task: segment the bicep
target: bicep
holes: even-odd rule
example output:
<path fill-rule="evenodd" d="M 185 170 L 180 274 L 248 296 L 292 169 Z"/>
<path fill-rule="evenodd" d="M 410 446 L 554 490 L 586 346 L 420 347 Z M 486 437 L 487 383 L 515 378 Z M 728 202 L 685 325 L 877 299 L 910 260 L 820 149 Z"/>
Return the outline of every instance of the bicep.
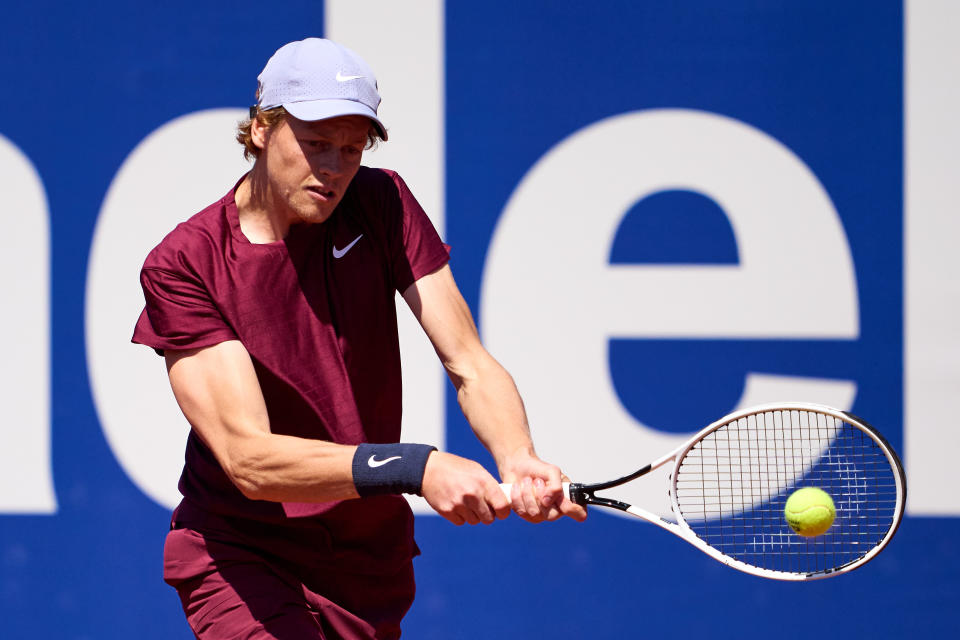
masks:
<path fill-rule="evenodd" d="M 231 458 L 236 450 L 252 440 L 269 434 L 269 422 L 265 403 L 250 356 L 239 341 L 232 340 L 204 348 L 180 351 L 167 351 L 165 355 L 170 383 L 177 401 L 193 430 L 213 452 L 222 466 L 229 472 Z"/>

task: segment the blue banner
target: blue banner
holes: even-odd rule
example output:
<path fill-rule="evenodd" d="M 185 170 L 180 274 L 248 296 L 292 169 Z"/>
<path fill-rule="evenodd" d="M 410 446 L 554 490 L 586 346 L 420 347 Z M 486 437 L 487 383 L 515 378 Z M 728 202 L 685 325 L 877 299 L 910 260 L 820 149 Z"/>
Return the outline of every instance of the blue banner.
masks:
<path fill-rule="evenodd" d="M 166 231 L 227 191 L 246 168 L 230 129 L 253 99 L 257 74 L 274 50 L 288 41 L 323 34 L 355 48 L 377 70 L 391 140 L 368 159 L 401 170 L 452 248 L 452 268 L 489 349 L 512 372 L 525 399 L 539 452 L 579 480 L 599 480 L 633 471 L 724 413 L 756 401 L 805 400 L 841 405 L 875 424 L 906 459 L 911 502 L 897 537 L 873 562 L 847 576 L 805 584 L 772 582 L 732 571 L 654 526 L 594 511 L 585 523 L 527 524 L 514 517 L 487 527 L 455 527 L 417 504 L 417 599 L 403 626 L 407 638 L 623 638 L 662 632 L 737 638 L 949 637 L 960 631 L 957 474 L 937 456 L 960 445 L 948 421 L 919 420 L 921 403 L 908 401 L 926 372 L 940 382 L 937 398 L 956 396 L 959 367 L 939 365 L 953 337 L 906 322 L 926 299 L 954 300 L 944 283 L 958 278 L 937 265 L 927 293 L 909 278 L 940 259 L 935 245 L 909 245 L 904 229 L 926 212 L 905 208 L 909 163 L 910 79 L 925 77 L 906 37 L 908 4 L 847 2 L 533 2 L 233 2 L 227 7 L 179 1 L 139 6 L 109 0 L 72 6 L 43 1 L 4 7 L 0 56 L 7 93 L 0 105 L 0 178 L 7 196 L 2 285 L 10 353 L 0 367 L 5 422 L 0 428 L 0 602 L 5 638 L 191 638 L 175 592 L 162 581 L 162 552 L 185 435 L 159 357 L 128 343 L 137 314 L 137 263 Z M 445 449 L 493 465 L 460 413 L 450 384 L 429 373 L 404 422 Z M 661 497 L 666 487 L 654 481 L 643 497 Z"/>

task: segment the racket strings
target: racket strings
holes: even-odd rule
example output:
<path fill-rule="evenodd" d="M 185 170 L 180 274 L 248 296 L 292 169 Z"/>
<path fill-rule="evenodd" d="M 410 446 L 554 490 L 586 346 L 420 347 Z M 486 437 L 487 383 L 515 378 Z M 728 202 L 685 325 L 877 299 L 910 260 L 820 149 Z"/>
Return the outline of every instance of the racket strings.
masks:
<path fill-rule="evenodd" d="M 812 574 L 828 572 L 858 560 L 883 541 L 895 524 L 899 495 L 893 467 L 883 448 L 864 430 L 832 415 L 806 410 L 755 413 L 726 424 L 708 434 L 683 457 L 678 466 L 674 485 L 681 517 L 700 538 L 719 551 L 742 562 L 768 570 Z M 784 520 L 785 501 L 794 490 L 807 486 L 820 487 L 832 497 L 836 510 L 835 522 L 824 535 L 806 539 L 794 533 Z"/>

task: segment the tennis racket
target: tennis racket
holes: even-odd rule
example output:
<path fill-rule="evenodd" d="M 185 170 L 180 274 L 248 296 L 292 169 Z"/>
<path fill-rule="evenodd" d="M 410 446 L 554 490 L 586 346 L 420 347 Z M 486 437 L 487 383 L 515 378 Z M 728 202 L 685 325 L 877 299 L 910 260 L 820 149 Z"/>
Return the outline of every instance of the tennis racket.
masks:
<path fill-rule="evenodd" d="M 607 482 L 565 484 L 564 491 L 574 502 L 619 510 L 648 521 L 670 531 L 726 565 L 757 576 L 783 580 L 810 580 L 836 576 L 856 569 L 875 557 L 892 539 L 903 515 L 907 485 L 900 460 L 890 445 L 871 425 L 846 412 L 815 404 L 789 403 L 751 407 L 725 416 L 699 432 L 677 449 L 628 475 Z M 808 486 L 818 487 L 832 496 L 837 514 L 829 531 L 815 538 L 799 537 L 786 523 L 783 510 L 787 499 L 794 490 Z M 636 479 L 672 461 L 674 467 L 669 477 L 669 495 L 676 522 L 668 521 L 651 512 L 619 500 L 595 495 Z M 509 497 L 511 485 L 504 484 L 503 489 Z"/>

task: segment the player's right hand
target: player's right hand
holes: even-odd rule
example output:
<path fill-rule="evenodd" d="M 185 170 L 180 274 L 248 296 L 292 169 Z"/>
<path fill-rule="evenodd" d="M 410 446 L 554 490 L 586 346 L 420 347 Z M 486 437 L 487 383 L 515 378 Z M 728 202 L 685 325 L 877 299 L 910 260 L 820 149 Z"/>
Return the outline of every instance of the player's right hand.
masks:
<path fill-rule="evenodd" d="M 428 458 L 421 487 L 421 494 L 436 512 L 456 525 L 481 523 L 490 524 L 496 519 L 505 519 L 511 513 L 511 504 L 492 475 L 481 465 L 474 461 L 444 452 L 434 451 Z"/>

